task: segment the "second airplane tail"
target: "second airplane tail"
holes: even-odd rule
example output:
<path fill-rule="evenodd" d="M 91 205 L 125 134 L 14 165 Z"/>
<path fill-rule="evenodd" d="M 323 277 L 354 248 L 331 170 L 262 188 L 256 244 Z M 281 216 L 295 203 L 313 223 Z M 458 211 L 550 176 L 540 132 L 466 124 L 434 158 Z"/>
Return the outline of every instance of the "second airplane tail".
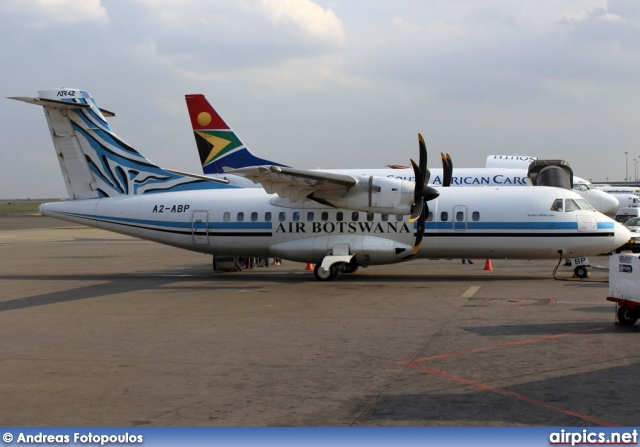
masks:
<path fill-rule="evenodd" d="M 195 138 L 204 174 L 222 174 L 232 169 L 266 165 L 287 166 L 279 163 L 257 157 L 250 151 L 232 129 L 227 124 L 202 94 L 190 94 L 185 96 Z"/>

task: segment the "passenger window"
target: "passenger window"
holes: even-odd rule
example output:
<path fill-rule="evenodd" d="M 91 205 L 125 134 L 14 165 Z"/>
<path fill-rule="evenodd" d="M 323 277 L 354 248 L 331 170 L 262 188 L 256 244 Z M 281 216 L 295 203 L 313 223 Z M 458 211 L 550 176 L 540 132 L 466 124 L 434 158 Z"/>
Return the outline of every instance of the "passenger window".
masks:
<path fill-rule="evenodd" d="M 300 212 L 294 212 L 293 215 L 293 221 L 297 221 L 296 222 L 300 220 Z"/>
<path fill-rule="evenodd" d="M 561 212 L 563 211 L 563 199 L 556 199 L 553 204 L 551 208 L 552 211 L 556 211 Z"/>
<path fill-rule="evenodd" d="M 328 221 L 328 212 L 325 211 L 321 213 L 321 220 L 324 221 Z"/>
<path fill-rule="evenodd" d="M 427 216 L 426 221 L 433 221 L 433 219 L 434 215 L 432 211 L 430 211 Z"/>
<path fill-rule="evenodd" d="M 381 220 L 385 222 L 387 222 L 389 217 L 389 215 L 387 214 L 381 214 Z"/>
<path fill-rule="evenodd" d="M 571 212 L 573 211 L 580 210 L 580 208 L 578 204 L 572 199 L 566 199 L 565 204 L 565 212 Z"/>
<path fill-rule="evenodd" d="M 368 212 L 370 213 L 367 213 L 366 217 L 367 221 L 373 221 L 374 219 L 374 213 Z"/>
<path fill-rule="evenodd" d="M 251 215 L 251 220 L 252 222 L 256 222 L 258 219 L 258 213 L 256 212 L 252 212 Z"/>
<path fill-rule="evenodd" d="M 336 220 L 338 221 L 342 221 L 343 219 L 343 211 L 342 213 L 341 211 L 336 213 Z"/>
<path fill-rule="evenodd" d="M 265 220 L 266 222 L 270 222 L 272 219 L 272 213 L 270 212 L 266 212 L 265 215 Z"/>
<path fill-rule="evenodd" d="M 474 211 L 472 214 L 472 221 L 476 222 L 480 220 L 480 215 L 478 211 Z"/>
<path fill-rule="evenodd" d="M 242 222 L 244 219 L 244 213 L 242 212 L 238 212 L 237 215 L 237 220 L 238 222 Z"/>
<path fill-rule="evenodd" d="M 279 221 L 282 222 L 286 220 L 286 213 L 284 212 L 280 212 L 279 215 Z"/>
<path fill-rule="evenodd" d="M 403 221 L 404 217 L 403 215 L 396 215 L 396 221 L 399 222 Z"/>
<path fill-rule="evenodd" d="M 311 222 L 312 221 L 314 220 L 314 212 L 308 212 L 307 215 L 307 221 Z"/>
<path fill-rule="evenodd" d="M 442 212 L 441 213 L 440 220 L 444 222 L 448 221 L 448 212 L 444 211 Z"/>
<path fill-rule="evenodd" d="M 457 211 L 456 214 L 456 221 L 460 222 L 464 221 L 464 212 L 460 211 Z"/>
<path fill-rule="evenodd" d="M 359 212 L 352 212 L 352 221 L 354 221 L 354 222 L 359 220 Z"/>
<path fill-rule="evenodd" d="M 230 221 L 230 214 L 229 212 L 225 212 L 223 215 L 223 221 L 227 222 Z"/>

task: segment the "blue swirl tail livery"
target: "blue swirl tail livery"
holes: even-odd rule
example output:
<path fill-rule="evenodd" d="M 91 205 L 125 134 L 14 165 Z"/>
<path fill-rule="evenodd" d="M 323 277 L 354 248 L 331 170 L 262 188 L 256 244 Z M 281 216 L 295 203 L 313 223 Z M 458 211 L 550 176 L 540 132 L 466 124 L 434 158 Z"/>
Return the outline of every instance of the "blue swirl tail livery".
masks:
<path fill-rule="evenodd" d="M 11 98 L 43 107 L 70 199 L 84 199 L 176 191 L 218 188 L 225 186 L 196 175 L 190 176 L 160 168 L 130 146 L 114 133 L 105 118 L 114 114 L 98 107 L 89 92 L 76 89 L 65 88 L 40 91 L 38 98 L 20 97 Z"/>

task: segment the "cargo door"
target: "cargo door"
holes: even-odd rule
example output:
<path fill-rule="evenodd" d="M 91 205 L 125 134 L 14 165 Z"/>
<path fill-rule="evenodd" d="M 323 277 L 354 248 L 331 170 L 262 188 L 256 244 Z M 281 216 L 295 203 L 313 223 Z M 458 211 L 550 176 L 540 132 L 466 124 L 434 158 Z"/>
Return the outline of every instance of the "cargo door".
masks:
<path fill-rule="evenodd" d="M 207 245 L 209 241 L 208 238 L 208 211 L 194 211 L 192 217 L 192 230 L 193 240 L 195 245 Z"/>

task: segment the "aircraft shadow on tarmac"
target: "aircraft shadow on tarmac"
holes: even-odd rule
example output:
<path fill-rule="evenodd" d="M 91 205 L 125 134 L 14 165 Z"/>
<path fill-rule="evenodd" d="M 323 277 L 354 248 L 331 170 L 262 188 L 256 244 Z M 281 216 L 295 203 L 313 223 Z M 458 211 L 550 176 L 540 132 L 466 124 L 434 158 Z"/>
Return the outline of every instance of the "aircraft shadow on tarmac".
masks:
<path fill-rule="evenodd" d="M 448 386 L 439 386 L 442 391 L 458 386 L 460 393 L 437 392 L 429 393 L 385 396 L 378 398 L 371 407 L 358 417 L 356 425 L 396 425 L 400 420 L 412 425 L 499 425 L 590 426 L 614 424 L 622 426 L 637 426 L 640 412 L 640 401 L 631 390 L 635 387 L 635 378 L 640 375 L 640 363 L 540 380 L 502 388 L 506 395 L 502 395 L 492 391 L 484 391 L 453 382 Z M 428 373 L 424 373 L 426 380 L 438 383 L 440 379 Z M 468 359 L 461 367 L 460 375 L 464 377 L 468 367 Z M 491 376 L 489 384 L 496 379 Z"/>
<path fill-rule="evenodd" d="M 194 277 L 174 272 L 165 275 L 149 274 L 150 275 L 141 274 L 67 275 L 43 276 L 0 276 L 0 280 L 14 281 L 18 280 L 31 281 L 71 281 L 92 282 L 99 281 L 100 283 L 75 288 L 15 299 L 0 301 L 0 312 L 5 311 L 22 309 L 73 301 L 104 297 L 117 294 L 149 289 L 160 289 L 164 292 L 172 291 L 171 285 L 179 281 L 189 281 L 189 286 L 175 286 L 173 290 L 208 290 L 212 291 L 231 290 L 237 290 L 237 286 L 212 286 L 208 283 L 199 287 L 193 287 L 191 284 L 201 282 L 204 278 Z M 262 289 L 258 286 L 253 287 L 244 285 L 242 289 Z"/>
<path fill-rule="evenodd" d="M 492 281 L 554 281 L 551 277 L 533 273 L 529 275 L 506 276 L 466 273 L 462 275 L 452 268 L 451 274 L 443 274 L 442 269 L 436 273 L 427 271 L 419 274 L 394 273 L 390 274 L 378 274 L 380 268 L 364 269 L 354 274 L 342 274 L 336 281 L 329 283 L 316 283 L 312 272 L 297 268 L 286 267 L 255 268 L 249 271 L 235 272 L 212 272 L 210 265 L 204 264 L 196 266 L 182 266 L 170 271 L 163 269 L 145 272 L 121 272 L 105 274 L 92 274 L 0 276 L 0 280 L 17 281 L 97 281 L 102 283 L 79 287 L 75 289 L 4 301 L 0 302 L 0 311 L 13 310 L 98 297 L 153 288 L 170 289 L 170 284 L 180 281 L 180 285 L 176 285 L 176 290 L 208 290 L 215 291 L 253 288 L 260 289 L 272 284 L 291 284 L 302 283 L 332 289 L 388 283 L 403 283 L 415 288 L 422 284 L 451 281 L 472 283 Z M 567 286 L 607 287 L 598 283 L 589 284 L 572 282 Z"/>
<path fill-rule="evenodd" d="M 523 324 L 513 325 L 486 326 L 470 327 L 460 327 L 464 330 L 482 336 L 509 336 L 513 335 L 540 336 L 562 334 L 569 334 L 582 335 L 579 333 L 591 334 L 597 331 L 599 333 L 614 333 L 622 331 L 629 332 L 640 331 L 640 327 L 636 326 L 615 326 L 613 312 L 609 309 L 611 313 L 611 319 L 607 321 L 567 322 L 563 323 Z"/>

